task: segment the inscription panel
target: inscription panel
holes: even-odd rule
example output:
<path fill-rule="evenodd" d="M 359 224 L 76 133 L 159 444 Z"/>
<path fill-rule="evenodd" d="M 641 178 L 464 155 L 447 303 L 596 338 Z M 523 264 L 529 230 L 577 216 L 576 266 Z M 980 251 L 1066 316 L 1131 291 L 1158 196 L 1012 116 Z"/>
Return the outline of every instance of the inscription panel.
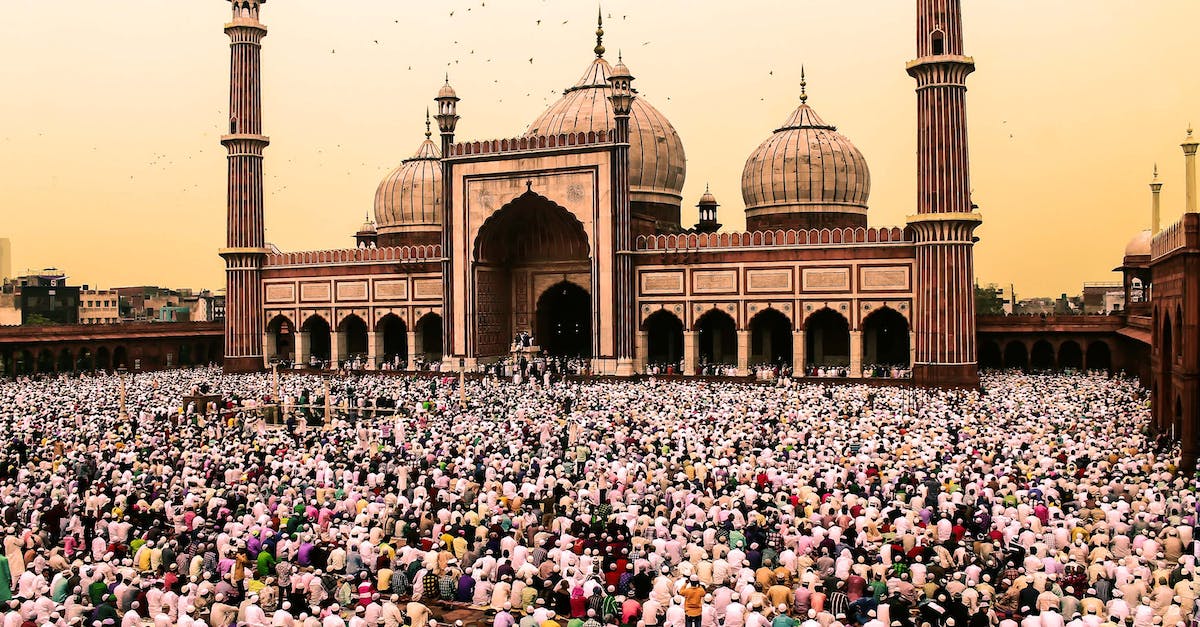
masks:
<path fill-rule="evenodd" d="M 375 298 L 381 300 L 405 300 L 408 296 L 408 286 L 407 281 L 403 280 L 386 280 L 375 282 Z"/>
<path fill-rule="evenodd" d="M 331 285 L 327 282 L 322 282 L 318 283 L 312 282 L 301 283 L 300 289 L 301 301 L 306 302 L 327 302 L 331 300 Z"/>
<path fill-rule="evenodd" d="M 802 286 L 805 291 L 850 291 L 850 275 L 849 268 L 805 268 L 802 272 Z"/>
<path fill-rule="evenodd" d="M 694 294 L 725 294 L 734 293 L 738 290 L 737 270 L 730 269 L 728 270 L 711 270 L 695 271 L 692 276 L 693 283 L 692 290 Z"/>
<path fill-rule="evenodd" d="M 265 288 L 265 300 L 269 303 L 280 303 L 293 302 L 295 299 L 295 284 L 291 283 L 285 284 L 267 284 Z"/>
<path fill-rule="evenodd" d="M 419 300 L 432 299 L 440 299 L 442 296 L 442 281 L 439 279 L 413 279 L 413 290 L 414 298 Z"/>
<path fill-rule="evenodd" d="M 666 271 L 664 272 L 649 272 L 641 274 L 641 293 L 651 295 L 682 295 L 684 290 L 684 275 L 682 271 Z"/>
<path fill-rule="evenodd" d="M 769 292 L 773 293 L 793 291 L 793 271 L 789 268 L 747 270 L 747 292 L 758 293 Z"/>
<path fill-rule="evenodd" d="M 860 286 L 863 291 L 909 291 L 909 272 L 907 267 L 901 266 L 889 266 L 887 267 L 863 267 L 860 271 Z"/>
<path fill-rule="evenodd" d="M 368 289 L 366 281 L 356 281 L 352 282 L 338 282 L 336 285 L 336 295 L 338 301 L 356 301 L 367 300 L 368 296 Z"/>

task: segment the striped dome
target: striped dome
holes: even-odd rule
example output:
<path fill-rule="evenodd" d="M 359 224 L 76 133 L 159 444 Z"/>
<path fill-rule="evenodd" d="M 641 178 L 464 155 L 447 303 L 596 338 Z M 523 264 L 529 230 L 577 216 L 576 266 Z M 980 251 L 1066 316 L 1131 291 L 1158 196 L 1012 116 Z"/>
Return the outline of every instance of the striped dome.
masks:
<path fill-rule="evenodd" d="M 633 100 L 630 118 L 630 184 L 632 201 L 680 205 L 686 173 L 686 158 L 680 137 L 668 120 L 641 96 Z M 575 85 L 565 90 L 563 97 L 538 117 L 529 127 L 526 136 L 543 136 L 569 133 L 611 131 L 616 127 L 611 103 L 608 98 L 613 92 L 608 80 L 613 70 L 605 59 L 597 57 Z"/>
<path fill-rule="evenodd" d="M 742 189 L 748 223 L 757 222 L 774 225 L 802 223 L 811 218 L 813 225 L 825 218 L 815 214 L 829 214 L 865 224 L 870 188 L 870 173 L 864 157 L 851 141 L 837 131 L 836 127 L 827 124 L 803 101 L 782 126 L 760 145 L 746 161 L 742 177 Z"/>
<path fill-rule="evenodd" d="M 428 130 L 426 137 L 413 157 L 405 160 L 382 181 L 377 190 L 375 198 L 375 218 L 380 234 L 440 229 L 442 209 L 442 174 L 439 149 L 429 138 Z"/>

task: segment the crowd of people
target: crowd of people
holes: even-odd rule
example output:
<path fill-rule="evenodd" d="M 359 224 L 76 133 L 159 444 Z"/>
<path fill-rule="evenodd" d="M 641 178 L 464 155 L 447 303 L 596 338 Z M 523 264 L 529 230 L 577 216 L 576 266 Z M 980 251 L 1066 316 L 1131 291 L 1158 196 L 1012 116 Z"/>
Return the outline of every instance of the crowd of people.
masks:
<path fill-rule="evenodd" d="M 473 607 L 471 623 L 495 627 L 1195 627 L 1197 478 L 1176 471 L 1172 444 L 1147 435 L 1147 395 L 1132 380 L 1096 375 L 988 374 L 980 391 L 942 391 L 859 385 L 756 385 L 687 381 L 513 383 L 503 376 L 458 380 L 388 375 L 355 375 L 328 380 L 305 374 L 224 375 L 212 368 L 128 375 L 122 383 L 110 376 L 0 382 L 0 512 L 4 523 L 0 576 L 0 625 L 431 627 Z M 204 389 L 223 398 L 221 413 L 200 414 L 205 405 L 182 400 Z M 260 408 L 278 403 L 288 415 L 287 426 L 267 426 Z"/>

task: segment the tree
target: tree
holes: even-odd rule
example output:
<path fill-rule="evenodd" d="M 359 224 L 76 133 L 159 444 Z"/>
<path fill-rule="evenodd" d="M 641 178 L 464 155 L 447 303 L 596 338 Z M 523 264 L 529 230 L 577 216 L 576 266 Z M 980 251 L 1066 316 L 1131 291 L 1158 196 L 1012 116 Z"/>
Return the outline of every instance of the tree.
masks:
<path fill-rule="evenodd" d="M 43 326 L 56 324 L 54 321 L 42 315 L 34 313 L 35 314 L 31 314 L 22 321 L 22 325 L 33 326 Z"/>
<path fill-rule="evenodd" d="M 977 315 L 1004 315 L 1004 305 L 1005 301 L 1003 289 L 999 288 L 996 283 L 991 283 L 986 286 L 975 285 L 975 296 Z"/>

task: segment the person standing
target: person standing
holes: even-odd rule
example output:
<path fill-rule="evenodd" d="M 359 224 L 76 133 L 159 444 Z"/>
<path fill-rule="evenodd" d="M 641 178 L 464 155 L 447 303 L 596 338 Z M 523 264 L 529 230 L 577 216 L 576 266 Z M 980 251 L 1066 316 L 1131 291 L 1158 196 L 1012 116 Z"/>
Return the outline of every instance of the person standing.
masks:
<path fill-rule="evenodd" d="M 691 575 L 686 585 L 681 589 L 680 594 L 684 600 L 685 627 L 700 627 L 703 615 L 705 590 L 700 584 L 699 579 L 697 575 Z"/>

